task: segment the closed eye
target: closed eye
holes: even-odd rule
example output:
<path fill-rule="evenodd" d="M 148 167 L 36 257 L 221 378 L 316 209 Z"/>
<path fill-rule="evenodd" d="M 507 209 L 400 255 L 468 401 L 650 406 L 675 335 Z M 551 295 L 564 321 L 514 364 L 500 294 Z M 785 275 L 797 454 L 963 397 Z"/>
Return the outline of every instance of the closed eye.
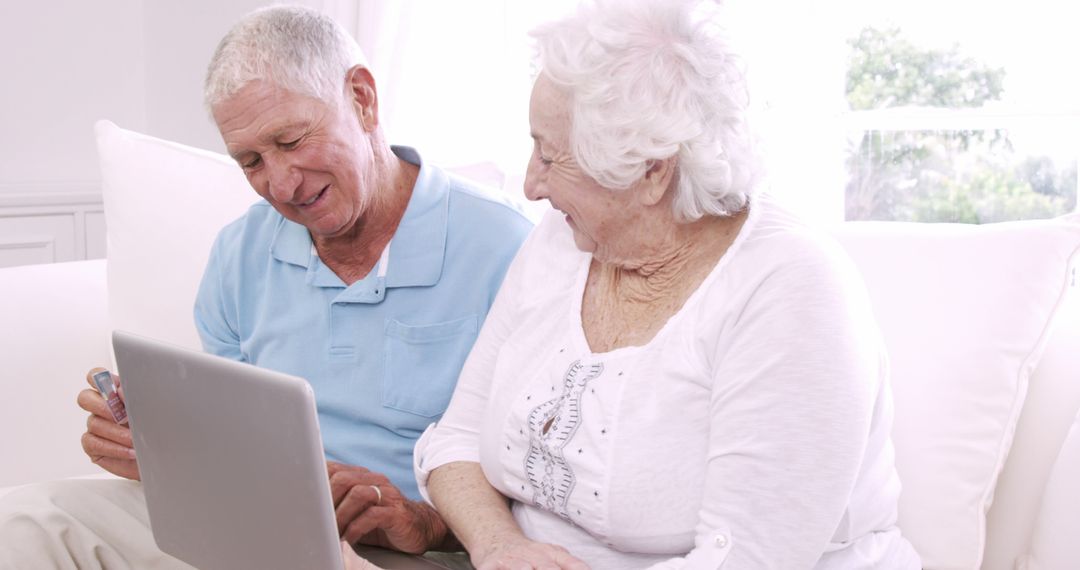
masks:
<path fill-rule="evenodd" d="M 254 155 L 251 159 L 241 162 L 240 164 L 243 169 L 248 170 L 258 167 L 262 161 L 260 155 Z"/>
<path fill-rule="evenodd" d="M 295 148 L 299 143 L 301 139 L 298 138 L 292 141 L 286 142 L 282 142 L 277 145 L 284 150 L 291 150 Z"/>
<path fill-rule="evenodd" d="M 544 166 L 548 166 L 552 164 L 552 159 L 546 157 L 542 154 L 539 141 L 535 137 L 534 139 L 533 154 Z"/>

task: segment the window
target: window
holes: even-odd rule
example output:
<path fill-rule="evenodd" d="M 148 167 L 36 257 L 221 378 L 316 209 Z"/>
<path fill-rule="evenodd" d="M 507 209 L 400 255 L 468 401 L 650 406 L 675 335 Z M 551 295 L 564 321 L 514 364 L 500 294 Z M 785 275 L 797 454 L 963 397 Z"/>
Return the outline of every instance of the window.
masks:
<path fill-rule="evenodd" d="M 1056 0 L 1005 1 L 993 0 L 830 0 L 822 3 L 787 0 L 727 0 L 727 27 L 748 65 L 755 126 L 762 135 L 771 192 L 809 220 L 829 221 L 870 219 L 984 223 L 1012 219 L 1050 217 L 1077 209 L 1077 160 L 1080 155 L 1080 73 L 1071 72 L 1071 58 L 1080 52 L 1080 36 L 1073 29 L 1080 7 Z M 528 30 L 537 23 L 572 8 L 575 0 L 528 1 L 480 0 L 447 3 L 434 0 L 401 0 L 393 2 L 358 2 L 349 18 L 368 54 L 380 86 L 380 111 L 391 142 L 417 145 L 426 158 L 446 166 L 464 166 L 469 173 L 518 195 L 528 153 L 527 106 L 532 74 Z M 355 0 L 325 0 L 350 7 Z"/>
<path fill-rule="evenodd" d="M 1064 64 L 1080 47 L 1080 40 L 1070 31 L 1076 10 L 1070 4 L 1041 0 L 1024 3 L 914 0 L 897 6 L 869 5 L 848 26 L 845 98 L 849 111 L 844 114 L 846 182 L 844 200 L 845 219 L 981 223 L 1056 216 L 1077 209 L 1077 163 L 1080 152 L 1080 85 Z"/>

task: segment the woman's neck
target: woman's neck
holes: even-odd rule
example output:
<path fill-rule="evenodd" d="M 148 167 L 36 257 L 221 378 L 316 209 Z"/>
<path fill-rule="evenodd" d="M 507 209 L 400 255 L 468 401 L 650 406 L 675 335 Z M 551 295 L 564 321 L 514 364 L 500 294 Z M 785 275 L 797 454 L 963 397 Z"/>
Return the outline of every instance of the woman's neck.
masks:
<path fill-rule="evenodd" d="M 601 283 L 610 288 L 611 293 L 626 301 L 648 303 L 672 296 L 680 296 L 686 285 L 692 283 L 695 288 L 711 270 L 733 241 L 745 219 L 745 212 L 728 217 L 706 217 L 690 223 L 671 222 L 666 228 L 662 227 L 639 233 L 641 245 L 633 249 L 634 253 L 623 258 L 599 264 Z"/>

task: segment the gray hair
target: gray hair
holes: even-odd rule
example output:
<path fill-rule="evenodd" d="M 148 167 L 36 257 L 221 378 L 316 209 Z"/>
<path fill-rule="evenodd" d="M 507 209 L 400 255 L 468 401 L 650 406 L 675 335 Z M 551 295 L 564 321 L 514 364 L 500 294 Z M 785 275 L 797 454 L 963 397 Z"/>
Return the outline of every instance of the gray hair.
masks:
<path fill-rule="evenodd" d="M 329 101 L 339 101 L 343 95 L 347 71 L 356 65 L 366 65 L 363 53 L 354 39 L 332 18 L 315 10 L 299 6 L 276 5 L 255 10 L 244 17 L 221 40 L 209 65 L 204 86 L 204 101 L 208 108 L 230 97 L 252 80 L 264 80 L 290 91 Z"/>
<path fill-rule="evenodd" d="M 607 188 L 626 189 L 643 176 L 653 161 L 677 156 L 676 191 L 673 207 L 676 218 L 687 222 L 706 216 L 727 216 L 745 208 L 759 176 L 760 162 L 747 122 L 748 94 L 741 64 L 718 25 L 717 3 L 691 0 L 596 0 L 582 4 L 573 15 L 544 24 L 533 31 L 540 70 L 569 93 L 571 122 L 570 145 L 574 157 L 585 173 Z"/>

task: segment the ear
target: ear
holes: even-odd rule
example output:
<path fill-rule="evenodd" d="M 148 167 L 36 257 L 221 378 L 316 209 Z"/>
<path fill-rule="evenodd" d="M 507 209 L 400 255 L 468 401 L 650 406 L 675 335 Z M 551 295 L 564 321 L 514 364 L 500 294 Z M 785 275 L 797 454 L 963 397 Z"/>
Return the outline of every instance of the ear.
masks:
<path fill-rule="evenodd" d="M 639 198 L 644 205 L 653 206 L 661 202 L 674 182 L 678 160 L 676 156 L 672 156 L 665 159 L 652 160 L 640 182 L 641 188 Z"/>
<path fill-rule="evenodd" d="M 361 125 L 366 132 L 373 132 L 378 126 L 378 101 L 374 78 L 366 67 L 358 65 L 348 70 L 346 80 L 346 96 L 353 106 Z"/>

